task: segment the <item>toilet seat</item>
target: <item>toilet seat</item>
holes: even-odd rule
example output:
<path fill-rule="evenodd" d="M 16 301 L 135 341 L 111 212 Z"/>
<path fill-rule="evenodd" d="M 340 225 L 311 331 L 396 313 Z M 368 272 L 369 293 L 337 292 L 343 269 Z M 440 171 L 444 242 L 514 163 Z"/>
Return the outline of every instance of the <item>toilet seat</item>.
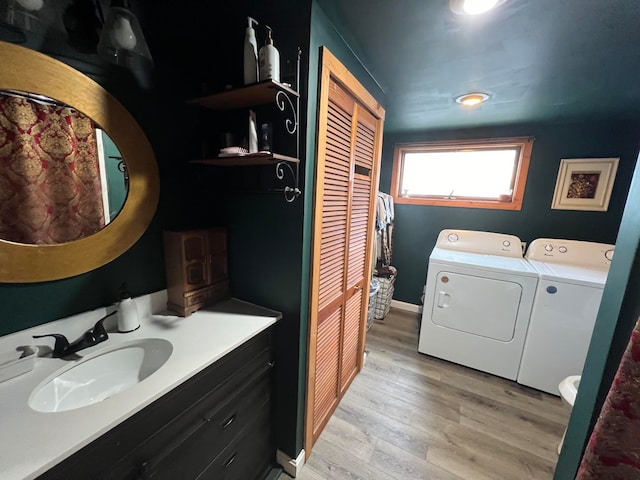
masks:
<path fill-rule="evenodd" d="M 574 405 L 581 376 L 579 375 L 575 375 L 565 378 L 559 385 L 559 389 L 561 397 L 570 405 L 572 406 Z"/>
<path fill-rule="evenodd" d="M 577 394 L 581 377 L 580 375 L 574 375 L 566 378 L 560 383 L 558 387 L 560 392 L 561 397 L 565 403 L 566 403 L 572 408 L 573 408 Z M 567 431 L 566 427 L 562 437 L 559 443 L 557 448 L 558 456 L 561 452 L 562 448 Z"/>

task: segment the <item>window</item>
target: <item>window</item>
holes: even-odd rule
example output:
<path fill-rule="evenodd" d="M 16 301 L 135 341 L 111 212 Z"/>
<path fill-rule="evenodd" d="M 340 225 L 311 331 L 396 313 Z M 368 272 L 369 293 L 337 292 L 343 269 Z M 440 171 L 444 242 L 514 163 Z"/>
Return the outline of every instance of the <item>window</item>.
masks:
<path fill-rule="evenodd" d="M 392 182 L 392 194 L 396 203 L 513 210 L 521 210 L 533 139 L 531 138 L 503 138 L 496 139 L 408 144 L 397 145 L 395 149 Z"/>

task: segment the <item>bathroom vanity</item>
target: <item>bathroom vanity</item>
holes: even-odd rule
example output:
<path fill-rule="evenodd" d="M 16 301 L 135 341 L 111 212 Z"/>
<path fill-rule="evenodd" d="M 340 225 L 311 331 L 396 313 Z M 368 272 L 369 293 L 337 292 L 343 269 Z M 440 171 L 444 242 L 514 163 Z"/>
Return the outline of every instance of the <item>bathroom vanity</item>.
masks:
<path fill-rule="evenodd" d="M 275 463 L 275 448 L 272 425 L 272 382 L 274 363 L 272 345 L 273 325 L 280 317 L 279 313 L 233 299 L 196 312 L 187 319 L 160 311 L 166 303 L 166 292 L 135 299 L 142 318 L 141 329 L 129 334 L 110 333 L 107 341 L 78 353 L 84 358 L 71 361 L 46 357 L 37 358 L 34 370 L 0 384 L 0 416 L 5 434 L 0 437 L 0 477 L 4 479 L 41 478 L 46 479 L 103 478 L 108 479 L 183 478 L 256 480 L 266 478 Z M 54 412 L 38 412 L 28 404 L 40 386 L 76 364 L 148 339 L 164 339 L 174 347 L 167 361 L 147 378 L 104 400 L 77 408 Z M 33 343 L 30 335 L 55 332 L 72 337 L 106 313 L 104 308 L 0 338 L 0 346 L 3 350 Z M 40 339 L 34 343 L 41 347 L 50 343 Z"/>

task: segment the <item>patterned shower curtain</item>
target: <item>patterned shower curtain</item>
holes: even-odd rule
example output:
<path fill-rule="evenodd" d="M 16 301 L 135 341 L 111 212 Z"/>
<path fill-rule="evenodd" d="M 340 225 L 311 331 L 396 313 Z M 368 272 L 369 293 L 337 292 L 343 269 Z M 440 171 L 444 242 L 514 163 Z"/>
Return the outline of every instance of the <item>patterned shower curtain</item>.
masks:
<path fill-rule="evenodd" d="M 630 340 L 589 441 L 577 475 L 576 480 L 640 480 L 640 318 L 632 333 Z"/>
<path fill-rule="evenodd" d="M 27 244 L 51 244 L 72 241 L 99 231 L 104 225 L 104 214 L 95 128 L 91 119 L 69 107 L 45 104 L 8 94 L 0 93 L 0 239 Z"/>

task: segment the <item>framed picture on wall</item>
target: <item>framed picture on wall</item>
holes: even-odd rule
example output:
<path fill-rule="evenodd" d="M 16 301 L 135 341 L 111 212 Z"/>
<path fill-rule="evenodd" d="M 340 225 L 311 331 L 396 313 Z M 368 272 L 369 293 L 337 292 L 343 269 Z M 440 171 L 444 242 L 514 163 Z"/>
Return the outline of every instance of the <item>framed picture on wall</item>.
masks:
<path fill-rule="evenodd" d="M 588 158 L 584 159 L 561 159 L 552 205 L 552 209 L 602 211 L 607 211 L 615 179 L 619 158 Z"/>

